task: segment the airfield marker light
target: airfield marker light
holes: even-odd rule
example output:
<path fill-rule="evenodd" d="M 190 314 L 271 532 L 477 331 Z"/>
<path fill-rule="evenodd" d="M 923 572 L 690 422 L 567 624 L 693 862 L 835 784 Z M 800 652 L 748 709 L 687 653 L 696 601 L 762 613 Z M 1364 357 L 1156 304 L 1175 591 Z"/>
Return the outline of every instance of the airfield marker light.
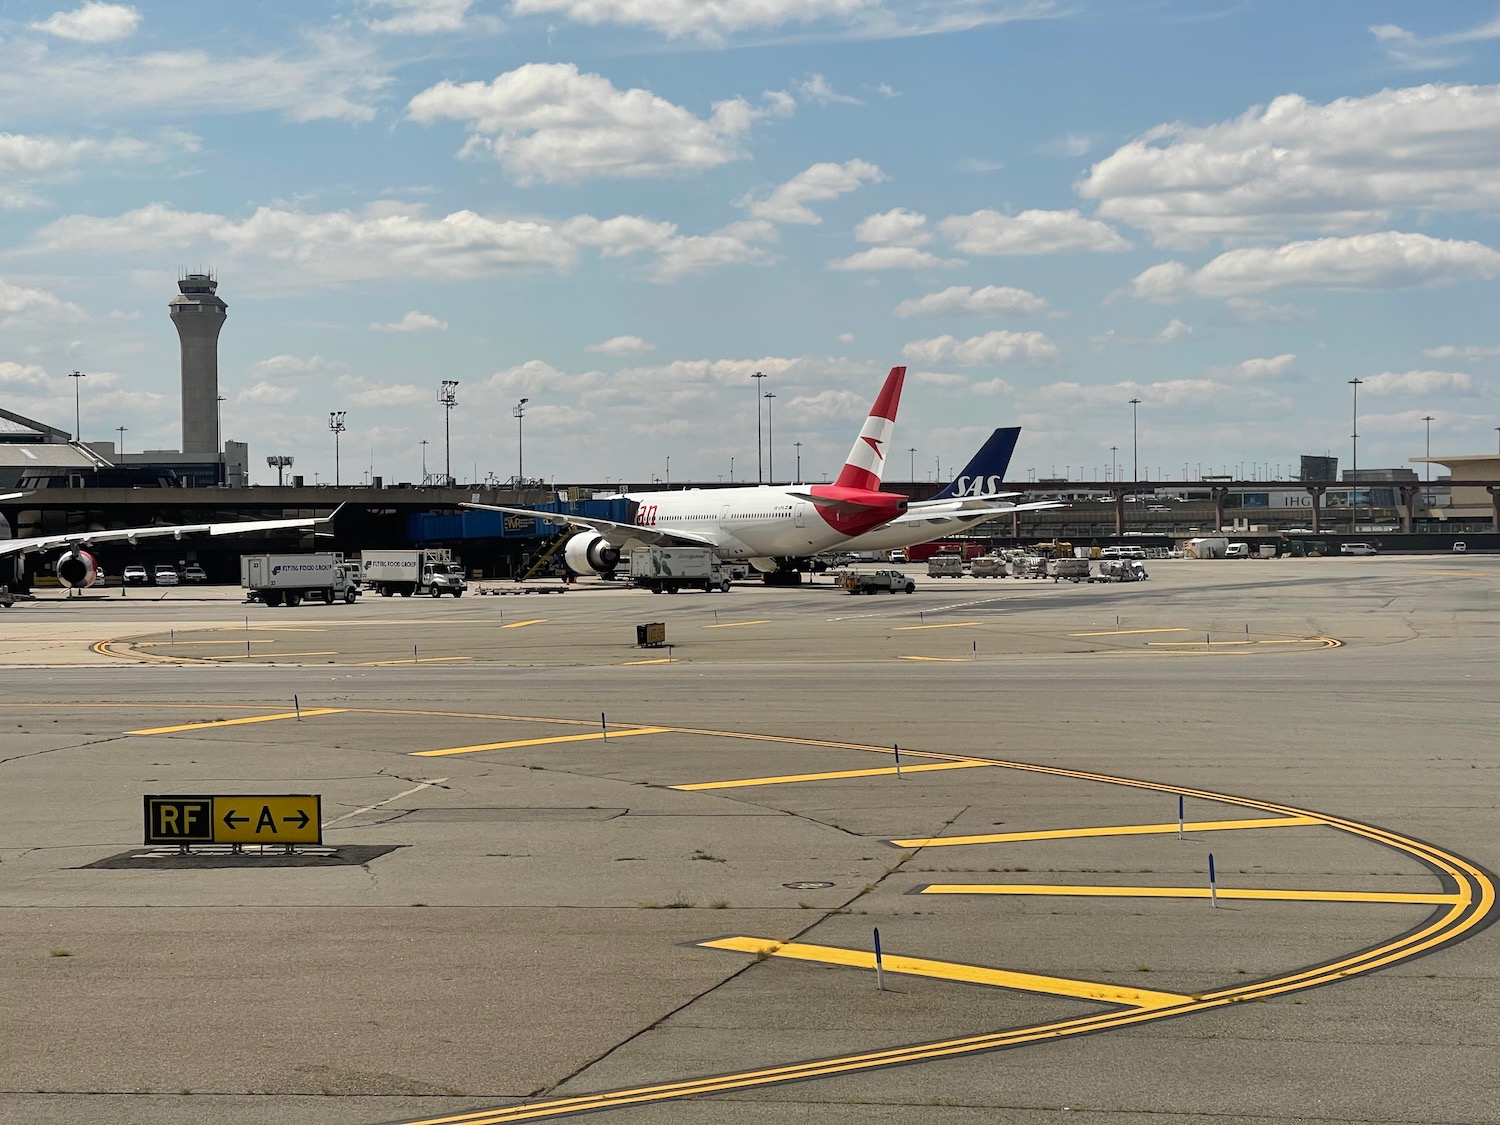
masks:
<path fill-rule="evenodd" d="M 1184 823 L 1185 799 L 1183 795 L 1179 795 L 1178 804 L 1178 840 L 1184 839 Z"/>
<path fill-rule="evenodd" d="M 1217 908 L 1216 888 L 1215 865 L 1213 854 L 1209 852 L 1208 859 L 1208 866 L 1210 897 L 1211 903 L 1214 908 Z"/>
<path fill-rule="evenodd" d="M 881 944 L 878 926 L 873 932 L 875 971 L 876 969 L 877 991 L 884 991 L 883 978 L 883 964 Z"/>
<path fill-rule="evenodd" d="M 414 664 L 418 662 L 418 646 L 414 644 L 413 649 L 413 662 Z"/>
<path fill-rule="evenodd" d="M 175 627 L 169 627 L 169 643 L 175 643 Z"/>
<path fill-rule="evenodd" d="M 972 659 L 977 659 L 977 640 L 971 642 L 972 648 Z"/>
<path fill-rule="evenodd" d="M 607 726 L 605 712 L 601 711 L 601 725 L 602 739 L 607 742 Z"/>
<path fill-rule="evenodd" d="M 245 654 L 248 659 L 251 653 L 250 641 L 248 637 L 245 640 Z M 300 713 L 298 717 L 300 718 Z"/>
<path fill-rule="evenodd" d="M 300 710 L 300 702 L 298 694 L 294 694 L 294 709 L 296 713 L 296 717 L 297 721 L 301 721 Z M 249 643 L 247 639 L 247 651 Z"/>
<path fill-rule="evenodd" d="M 667 645 L 668 651 L 668 656 L 667 661 L 669 664 L 672 660 L 672 645 Z"/>
<path fill-rule="evenodd" d="M 893 744 L 893 750 L 896 775 L 897 779 L 903 779 L 901 764 L 899 753 L 899 745 Z"/>

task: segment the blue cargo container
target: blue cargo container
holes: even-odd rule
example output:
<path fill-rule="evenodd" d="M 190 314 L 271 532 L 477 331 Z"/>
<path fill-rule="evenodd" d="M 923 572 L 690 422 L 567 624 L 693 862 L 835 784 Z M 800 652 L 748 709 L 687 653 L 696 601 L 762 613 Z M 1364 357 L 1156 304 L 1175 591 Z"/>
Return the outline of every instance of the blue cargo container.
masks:
<path fill-rule="evenodd" d="M 466 510 L 456 513 L 418 513 L 407 517 L 407 539 L 415 546 L 436 542 L 450 542 L 469 539 L 499 538 L 522 539 L 548 538 L 556 533 L 557 527 L 549 522 L 515 514 L 477 510 Z M 534 505 L 538 511 L 563 512 L 624 523 L 630 520 L 630 501 L 623 499 L 578 501 L 574 503 L 556 502 Z"/>

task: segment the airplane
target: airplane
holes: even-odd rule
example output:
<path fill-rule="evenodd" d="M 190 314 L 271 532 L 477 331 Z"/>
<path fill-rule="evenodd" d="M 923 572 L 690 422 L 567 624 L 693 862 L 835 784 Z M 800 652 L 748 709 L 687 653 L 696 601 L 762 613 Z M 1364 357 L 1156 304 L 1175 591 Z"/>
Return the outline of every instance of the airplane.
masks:
<path fill-rule="evenodd" d="M 949 485 L 926 501 L 913 501 L 906 512 L 884 525 L 836 546 L 837 551 L 881 551 L 917 545 L 976 526 L 984 521 L 1016 512 L 1040 510 L 1065 506 L 1059 501 L 1042 501 L 1020 504 L 1006 502 L 1020 493 L 999 491 L 1020 433 L 1020 427 L 996 428 L 981 448 Z"/>
<path fill-rule="evenodd" d="M 60 583 L 70 590 L 80 590 L 95 585 L 99 572 L 97 561 L 87 549 L 95 543 L 125 540 L 132 545 L 142 538 L 171 536 L 178 540 L 189 534 L 205 534 L 211 536 L 234 535 L 312 526 L 330 522 L 338 514 L 336 510 L 328 516 L 292 519 L 181 525 L 164 525 L 108 530 L 76 532 L 29 538 L 0 538 L 0 559 L 11 558 L 18 560 L 22 555 L 64 547 L 53 568 Z M 22 493 L 0 495 L 0 500 L 8 500 L 27 495 Z"/>
<path fill-rule="evenodd" d="M 897 518 L 908 508 L 907 497 L 879 491 L 886 450 L 893 431 L 906 367 L 892 367 L 839 475 L 834 484 L 751 485 L 709 490 L 692 489 L 621 494 L 630 502 L 631 523 L 568 514 L 466 502 L 461 507 L 523 515 L 579 530 L 564 544 L 564 561 L 575 575 L 597 575 L 612 572 L 627 549 L 646 545 L 707 546 L 723 559 L 746 560 L 772 584 L 800 582 L 800 573 L 785 570 L 781 561 L 813 555 Z"/>

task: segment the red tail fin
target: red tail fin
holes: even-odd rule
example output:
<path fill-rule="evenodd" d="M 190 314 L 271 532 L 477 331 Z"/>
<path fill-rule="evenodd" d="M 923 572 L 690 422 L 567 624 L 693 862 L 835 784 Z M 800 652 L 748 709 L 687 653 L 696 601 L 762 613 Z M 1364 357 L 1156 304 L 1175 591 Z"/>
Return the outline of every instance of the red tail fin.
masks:
<path fill-rule="evenodd" d="M 836 482 L 840 486 L 879 490 L 882 480 L 888 444 L 892 436 L 906 369 L 903 365 L 891 369 Z"/>

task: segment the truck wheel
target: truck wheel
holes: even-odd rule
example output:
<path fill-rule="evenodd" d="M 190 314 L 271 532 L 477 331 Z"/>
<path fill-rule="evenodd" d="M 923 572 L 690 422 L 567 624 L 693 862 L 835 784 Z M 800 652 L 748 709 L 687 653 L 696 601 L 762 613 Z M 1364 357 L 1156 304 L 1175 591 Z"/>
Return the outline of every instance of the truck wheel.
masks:
<path fill-rule="evenodd" d="M 381 586 L 379 589 L 380 596 L 389 598 L 393 595 L 393 591 L 388 587 Z"/>
<path fill-rule="evenodd" d="M 404 588 L 400 590 L 400 595 L 404 598 L 410 597 L 413 592 L 410 588 Z"/>
<path fill-rule="evenodd" d="M 655 585 L 650 587 L 652 594 L 660 594 L 664 592 L 662 585 Z"/>
<path fill-rule="evenodd" d="M 731 590 L 731 582 L 727 579 L 722 579 L 719 585 L 720 592 L 727 593 Z"/>
<path fill-rule="evenodd" d="M 429 588 L 429 595 L 434 598 L 439 598 L 442 593 L 442 588 L 434 585 Z"/>
<path fill-rule="evenodd" d="M 915 590 L 914 584 L 909 582 L 905 588 L 905 593 L 909 594 L 913 594 Z"/>
<path fill-rule="evenodd" d="M 302 597 L 301 592 L 287 592 L 285 596 L 285 604 L 289 607 L 295 607 L 301 604 Z"/>
<path fill-rule="evenodd" d="M 461 597 L 463 593 L 463 589 L 455 589 L 453 592 L 453 596 L 456 598 Z"/>
<path fill-rule="evenodd" d="M 263 604 L 268 607 L 279 607 L 282 603 L 282 596 L 279 591 L 261 591 L 261 599 Z"/>
<path fill-rule="evenodd" d="M 344 600 L 346 604 L 354 604 L 358 596 L 358 592 L 355 588 L 351 587 L 344 591 Z"/>
<path fill-rule="evenodd" d="M 679 588 L 676 584 L 672 584 L 667 586 L 667 592 L 674 595 L 678 592 Z"/>

